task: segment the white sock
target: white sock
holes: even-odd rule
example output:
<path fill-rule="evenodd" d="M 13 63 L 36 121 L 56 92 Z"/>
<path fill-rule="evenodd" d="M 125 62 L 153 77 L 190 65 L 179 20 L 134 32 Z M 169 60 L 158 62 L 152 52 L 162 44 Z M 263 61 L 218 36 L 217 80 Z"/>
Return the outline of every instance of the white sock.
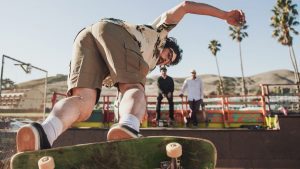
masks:
<path fill-rule="evenodd" d="M 42 124 L 42 126 L 47 136 L 49 142 L 52 147 L 53 143 L 57 138 L 63 131 L 63 124 L 60 119 L 53 115 L 50 115 Z"/>
<path fill-rule="evenodd" d="M 140 122 L 139 119 L 135 116 L 134 115 L 127 113 L 129 114 L 122 114 L 121 118 L 120 119 L 119 124 L 123 124 L 128 126 L 137 131 L 138 133 L 139 131 Z"/>

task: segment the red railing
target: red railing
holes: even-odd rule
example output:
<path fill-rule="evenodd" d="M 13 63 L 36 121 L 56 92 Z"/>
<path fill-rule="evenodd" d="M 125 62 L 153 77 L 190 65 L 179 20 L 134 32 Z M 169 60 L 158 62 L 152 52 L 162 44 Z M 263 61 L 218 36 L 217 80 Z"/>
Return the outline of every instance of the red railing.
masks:
<path fill-rule="evenodd" d="M 205 108 L 205 112 L 208 116 L 212 117 L 212 122 L 223 123 L 223 127 L 227 127 L 232 124 L 237 122 L 243 118 L 249 121 L 257 121 L 265 125 L 265 117 L 272 113 L 274 109 L 272 104 L 281 104 L 281 102 L 272 101 L 272 97 L 278 96 L 278 94 L 274 96 L 271 95 L 270 89 L 275 86 L 279 86 L 279 84 L 262 84 L 261 87 L 262 94 L 260 95 L 234 96 L 230 95 L 206 97 L 204 101 L 206 105 Z M 114 95 L 102 95 L 100 99 L 97 107 L 103 111 L 104 115 L 104 121 L 112 121 L 115 115 L 114 112 L 114 101 L 117 97 Z M 179 121 L 183 120 L 185 115 L 189 113 L 187 97 L 180 98 L 179 96 L 174 96 L 174 114 Z M 145 118 L 146 121 L 151 122 L 151 120 L 155 118 L 156 114 L 156 108 L 155 110 L 157 99 L 156 101 L 157 95 L 147 95 L 146 99 L 147 101 L 147 112 Z M 61 96 L 65 97 L 66 95 L 58 92 L 54 92 L 52 99 L 52 106 L 57 102 L 57 96 Z M 167 105 L 169 104 L 165 98 L 162 102 L 162 112 L 168 112 Z M 294 97 L 297 97 L 295 103 L 299 106 L 299 93 L 291 95 Z M 296 85 L 289 85 L 294 87 Z M 216 116 L 219 114 L 221 116 Z"/>
<path fill-rule="evenodd" d="M 231 105 L 256 105 L 254 106 L 260 105 L 265 105 L 263 97 L 259 95 L 255 96 L 245 96 L 225 96 L 209 97 L 204 99 L 206 106 L 205 112 L 207 117 L 210 114 L 221 114 L 222 118 L 221 122 L 223 123 L 223 128 L 228 126 L 234 122 L 230 116 L 234 113 L 242 113 L 246 114 L 257 113 L 261 113 L 262 119 L 265 117 L 266 113 L 264 106 L 259 110 L 249 110 L 245 111 L 237 110 L 232 109 Z M 101 108 L 103 113 L 105 122 L 113 122 L 114 116 L 118 114 L 114 112 L 114 102 L 117 96 L 113 95 L 105 95 L 101 96 L 97 107 Z M 174 106 L 174 116 L 177 121 L 183 123 L 184 117 L 188 115 L 190 111 L 188 107 L 187 95 L 182 98 L 178 96 L 173 96 Z M 146 115 L 144 119 L 150 123 L 156 116 L 156 110 L 155 108 L 157 95 L 146 95 L 147 107 L 147 111 Z M 260 98 L 255 101 L 231 101 L 231 98 L 235 98 L 233 97 L 237 97 L 241 100 L 246 98 L 253 97 Z M 57 96 L 61 96 L 66 97 L 66 95 L 58 92 L 54 92 L 52 98 L 52 106 L 57 102 Z M 165 98 L 162 102 L 162 107 L 167 107 L 168 103 Z M 214 122 L 220 122 L 220 120 L 215 120 Z M 166 109 L 162 108 L 162 111 L 166 111 Z"/>

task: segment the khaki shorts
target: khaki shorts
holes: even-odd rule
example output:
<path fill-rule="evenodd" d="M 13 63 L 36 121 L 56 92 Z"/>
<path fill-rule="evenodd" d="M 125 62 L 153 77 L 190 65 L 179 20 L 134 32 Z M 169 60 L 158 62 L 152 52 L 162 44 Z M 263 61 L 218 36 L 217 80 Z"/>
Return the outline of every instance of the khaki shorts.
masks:
<path fill-rule="evenodd" d="M 143 59 L 138 44 L 132 37 L 123 27 L 107 22 L 99 22 L 95 24 L 85 28 L 78 34 L 74 42 L 68 82 L 68 92 L 70 95 L 71 89 L 78 87 L 96 89 L 101 90 L 103 80 L 108 76 L 110 76 L 114 85 L 118 83 L 140 83 L 144 85 L 146 80 L 146 76 L 149 70 L 147 63 Z"/>

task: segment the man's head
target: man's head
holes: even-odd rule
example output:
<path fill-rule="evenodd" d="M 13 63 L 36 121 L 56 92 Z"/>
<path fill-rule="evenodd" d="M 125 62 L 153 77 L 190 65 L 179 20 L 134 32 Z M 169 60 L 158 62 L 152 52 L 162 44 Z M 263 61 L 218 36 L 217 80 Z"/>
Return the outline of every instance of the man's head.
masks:
<path fill-rule="evenodd" d="M 160 70 L 162 76 L 166 76 L 167 72 L 167 71 L 166 67 L 161 67 Z"/>
<path fill-rule="evenodd" d="M 163 50 L 161 51 L 159 60 L 158 60 L 157 64 L 160 65 L 177 65 L 180 61 L 182 58 L 182 50 L 177 43 L 176 39 L 172 37 L 168 37 L 166 40 L 166 42 Z"/>
<path fill-rule="evenodd" d="M 192 78 L 195 79 L 196 77 L 196 72 L 193 68 L 190 73 L 191 73 Z"/>

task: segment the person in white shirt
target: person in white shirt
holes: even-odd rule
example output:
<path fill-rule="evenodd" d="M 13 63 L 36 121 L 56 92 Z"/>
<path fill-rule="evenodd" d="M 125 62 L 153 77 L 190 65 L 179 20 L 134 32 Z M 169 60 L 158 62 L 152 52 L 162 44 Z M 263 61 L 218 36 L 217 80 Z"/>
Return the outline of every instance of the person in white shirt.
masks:
<path fill-rule="evenodd" d="M 203 96 L 204 96 L 203 91 L 203 83 L 200 77 L 197 77 L 196 72 L 197 71 L 193 70 L 191 72 L 191 77 L 190 77 L 186 79 L 185 80 L 181 89 L 181 94 L 178 96 L 182 97 L 186 90 L 188 99 L 189 107 L 191 111 L 191 113 L 190 118 L 187 118 L 187 126 L 191 126 L 190 125 L 191 122 L 194 126 L 198 126 L 197 113 L 198 115 L 199 111 L 200 105 L 202 110 L 204 109 Z"/>
<path fill-rule="evenodd" d="M 153 70 L 158 65 L 162 66 L 167 65 L 174 65 L 178 64 L 182 57 L 182 51 L 174 38 L 168 36 L 169 32 L 183 19 L 186 14 L 206 15 L 218 18 L 224 20 L 229 24 L 236 26 L 242 26 L 245 22 L 245 18 L 244 13 L 240 10 L 225 11 L 207 4 L 189 1 L 182 1 L 179 4 L 162 14 L 150 24 L 133 24 L 119 19 L 111 18 L 106 18 L 86 27 L 79 32 L 74 41 L 68 79 L 68 97 L 57 102 L 48 117 L 42 124 L 36 123 L 30 124 L 22 127 L 17 131 L 16 143 L 18 152 L 31 151 L 50 148 L 55 140 L 74 123 L 88 119 L 93 110 L 95 103 L 97 103 L 101 92 L 103 82 L 111 82 L 111 85 L 117 87 L 118 91 L 123 95 L 119 105 L 120 118 L 119 123 L 111 127 L 107 134 L 107 140 L 119 140 L 139 137 L 140 122 L 143 118 L 146 111 L 145 83 L 147 74 Z M 200 28 L 207 24 L 203 23 Z M 142 17 L 143 14 L 136 14 Z M 159 4 L 168 2 L 159 2 Z M 112 80 L 105 80 L 108 78 Z"/>

